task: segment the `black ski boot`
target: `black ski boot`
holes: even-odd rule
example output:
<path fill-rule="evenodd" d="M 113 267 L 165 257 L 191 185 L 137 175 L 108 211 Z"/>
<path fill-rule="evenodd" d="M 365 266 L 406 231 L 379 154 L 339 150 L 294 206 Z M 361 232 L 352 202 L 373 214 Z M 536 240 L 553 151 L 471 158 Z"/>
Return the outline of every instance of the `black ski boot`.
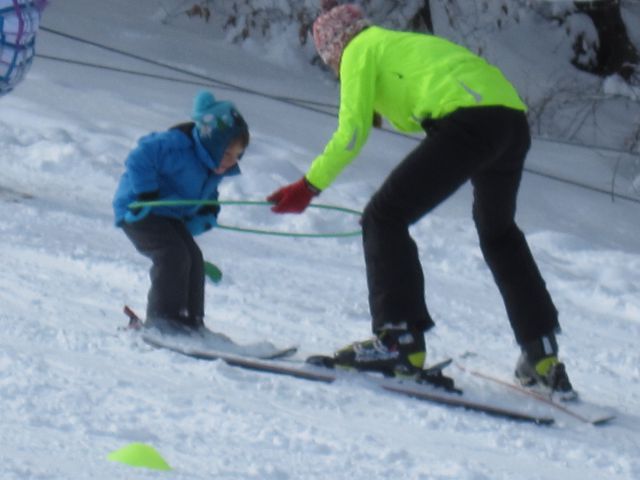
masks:
<path fill-rule="evenodd" d="M 143 328 L 150 329 L 154 329 L 165 335 L 191 335 L 205 329 L 204 322 L 202 317 L 194 317 L 189 315 L 185 312 L 180 312 L 177 316 L 159 315 L 148 315 Z"/>
<path fill-rule="evenodd" d="M 335 367 L 350 368 L 365 371 L 376 371 L 388 376 L 415 376 L 421 372 L 426 358 L 426 350 L 423 332 L 411 332 L 405 327 L 395 328 L 389 325 L 389 328 L 382 329 L 373 338 L 363 341 L 353 343 L 337 351 L 334 355 L 334 363 Z"/>
<path fill-rule="evenodd" d="M 547 394 L 558 397 L 562 400 L 573 400 L 577 398 L 577 393 L 572 386 L 563 363 L 559 361 L 557 356 L 558 348 L 555 336 L 551 334 L 522 345 L 522 352 L 516 365 L 515 376 L 522 386 L 538 390 Z"/>

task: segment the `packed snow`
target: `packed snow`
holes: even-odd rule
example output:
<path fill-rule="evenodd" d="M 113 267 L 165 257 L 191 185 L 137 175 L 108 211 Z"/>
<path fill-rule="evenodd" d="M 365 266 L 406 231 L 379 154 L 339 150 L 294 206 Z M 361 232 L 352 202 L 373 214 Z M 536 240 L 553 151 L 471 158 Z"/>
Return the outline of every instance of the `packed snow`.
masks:
<path fill-rule="evenodd" d="M 325 74 L 306 67 L 286 69 L 230 44 L 196 23 L 162 24 L 158 19 L 158 1 L 55 1 L 45 12 L 36 61 L 25 82 L 0 101 L 0 325 L 0 479 L 28 479 L 362 479 L 636 479 L 640 478 L 640 228 L 638 204 L 622 160 L 616 190 L 628 199 L 607 195 L 620 154 L 540 140 L 534 142 L 521 188 L 518 217 L 562 317 L 561 354 L 573 383 L 585 400 L 611 409 L 618 417 L 606 426 L 593 427 L 551 410 L 557 421 L 551 428 L 524 424 L 384 393 L 360 383 L 345 381 L 330 385 L 242 370 L 217 362 L 200 361 L 144 346 L 134 334 L 118 330 L 127 321 L 121 310 L 125 303 L 144 313 L 149 264 L 113 224 L 111 200 L 127 154 L 141 135 L 187 120 L 199 79 L 53 33 L 64 32 L 245 88 L 210 87 L 219 97 L 234 101 L 251 126 L 252 142 L 241 164 L 243 175 L 223 182 L 220 198 L 231 200 L 262 200 L 277 187 L 300 178 L 333 131 L 336 118 L 245 90 L 335 104 L 339 89 Z M 244 234 L 219 229 L 198 238 L 206 258 L 224 271 L 222 283 L 207 285 L 207 325 L 243 343 L 270 340 L 280 345 L 299 345 L 298 357 L 327 352 L 370 335 L 365 274 L 359 238 L 292 238 Z M 427 299 L 438 326 L 426 335 L 429 361 L 451 358 L 509 380 L 518 354 L 500 298 L 480 252 L 470 215 L 472 190 L 467 186 L 413 228 L 426 272 Z M 416 139 L 375 130 L 360 157 L 317 202 L 360 210 L 394 164 L 416 144 Z M 332 233 L 358 229 L 357 216 L 313 209 L 301 216 L 273 216 L 267 207 L 224 206 L 220 219 L 224 225 L 298 232 Z M 107 460 L 107 454 L 135 441 L 154 446 L 174 469 L 168 473 L 132 467 Z M 182 79 L 183 83 L 50 60 L 59 57 Z M 483 386 L 454 366 L 447 371 L 462 385 L 481 390 Z M 504 391 L 512 407 L 533 408 L 530 401 Z"/>

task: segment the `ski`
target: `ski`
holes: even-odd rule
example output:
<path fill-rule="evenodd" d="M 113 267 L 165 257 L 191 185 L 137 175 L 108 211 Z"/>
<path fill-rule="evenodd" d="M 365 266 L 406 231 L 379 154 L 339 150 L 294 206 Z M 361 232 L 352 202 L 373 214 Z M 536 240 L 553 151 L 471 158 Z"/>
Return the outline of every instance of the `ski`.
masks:
<path fill-rule="evenodd" d="M 281 359 L 289 357 L 295 354 L 298 349 L 294 346 L 281 348 L 275 347 L 269 344 L 266 350 L 262 344 L 256 347 L 252 345 L 240 345 L 233 343 L 226 349 L 227 351 L 211 349 L 205 346 L 201 347 L 189 345 L 189 341 L 185 342 L 175 342 L 174 338 L 163 336 L 157 336 L 145 333 L 142 336 L 142 340 L 152 347 L 164 349 L 190 357 L 202 360 L 216 360 L 220 359 L 225 360 L 224 356 L 228 355 L 267 360 Z"/>
<path fill-rule="evenodd" d="M 306 380 L 316 381 L 326 383 L 333 383 L 339 380 L 363 379 L 368 383 L 384 391 L 440 405 L 459 408 L 482 413 L 492 416 L 540 425 L 550 425 L 554 423 L 554 418 L 536 415 L 479 401 L 467 399 L 457 393 L 449 392 L 439 388 L 409 380 L 385 377 L 380 377 L 361 372 L 352 372 L 335 370 L 308 364 L 300 364 L 245 358 L 222 354 L 219 358 L 230 365 L 261 372 L 284 375 Z"/>
<path fill-rule="evenodd" d="M 551 425 L 555 420 L 551 417 L 534 414 L 493 404 L 489 402 L 465 398 L 457 388 L 448 391 L 444 388 L 435 386 L 430 382 L 423 382 L 392 377 L 383 377 L 363 372 L 336 370 L 320 364 L 303 363 L 299 361 L 284 361 L 283 359 L 296 353 L 297 347 L 284 348 L 273 352 L 264 358 L 260 358 L 243 353 L 236 353 L 208 348 L 199 348 L 174 342 L 175 339 L 160 335 L 149 335 L 143 331 L 141 336 L 143 341 L 154 348 L 160 348 L 197 359 L 210 361 L 215 360 L 221 361 L 230 366 L 252 371 L 286 376 L 304 380 L 330 384 L 340 380 L 363 380 L 375 387 L 387 392 L 439 405 L 463 409 L 501 418 L 540 425 Z M 139 316 L 130 308 L 125 305 L 124 312 L 129 318 L 129 325 L 125 328 L 133 330 L 142 330 L 143 323 Z M 423 369 L 427 376 L 439 375 L 444 368 L 450 364 L 450 359 Z M 332 358 L 324 356 L 315 356 L 315 358 Z"/>
<path fill-rule="evenodd" d="M 155 348 L 160 348 L 172 351 L 187 356 L 203 360 L 215 360 L 219 358 L 221 353 L 232 354 L 263 359 L 276 359 L 290 357 L 297 352 L 297 346 L 278 347 L 268 342 L 262 342 L 251 344 L 238 344 L 226 335 L 214 332 L 206 328 L 200 329 L 190 334 L 167 335 L 153 328 L 145 329 L 142 319 L 129 307 L 125 305 L 123 310 L 129 319 L 128 325 L 123 329 L 141 332 L 140 337 L 147 344 Z"/>
<path fill-rule="evenodd" d="M 535 415 L 478 401 L 470 400 L 451 393 L 411 381 L 405 381 L 392 378 L 381 378 L 366 374 L 357 373 L 341 372 L 307 364 L 283 362 L 283 361 L 259 359 L 226 353 L 209 351 L 204 357 L 195 357 L 210 360 L 220 360 L 231 366 L 253 371 L 286 376 L 304 380 L 331 384 L 341 379 L 363 379 L 374 386 L 388 392 L 436 404 L 464 409 L 506 419 L 543 425 L 550 425 L 554 423 L 554 418 Z"/>
<path fill-rule="evenodd" d="M 561 402 L 554 399 L 550 396 L 483 372 L 467 368 L 459 362 L 455 365 L 461 370 L 473 376 L 519 393 L 551 407 L 580 422 L 597 426 L 603 425 L 611 421 L 616 418 L 615 414 L 611 412 L 599 411 L 595 413 L 582 411 L 584 409 L 589 410 L 591 406 L 579 399 L 566 402 Z"/>
<path fill-rule="evenodd" d="M 492 416 L 541 425 L 550 425 L 554 423 L 554 418 L 542 416 L 503 407 L 486 402 L 472 400 L 462 396 L 463 392 L 454 386 L 452 379 L 443 375 L 442 370 L 454 362 L 451 358 L 424 368 L 415 380 L 409 380 L 392 377 L 382 377 L 355 370 L 334 370 L 333 357 L 322 355 L 315 355 L 307 358 L 306 363 L 320 370 L 321 374 L 331 380 L 323 380 L 330 383 L 340 378 L 346 378 L 351 375 L 365 378 L 369 382 L 386 391 L 437 404 L 461 408 L 486 414 Z"/>

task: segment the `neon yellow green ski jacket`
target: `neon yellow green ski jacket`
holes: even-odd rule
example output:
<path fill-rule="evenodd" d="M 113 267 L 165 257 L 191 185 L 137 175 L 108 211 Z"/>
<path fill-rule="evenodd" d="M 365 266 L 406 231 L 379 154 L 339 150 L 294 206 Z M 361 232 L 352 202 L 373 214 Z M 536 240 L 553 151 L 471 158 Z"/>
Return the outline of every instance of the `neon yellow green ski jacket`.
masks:
<path fill-rule="evenodd" d="M 441 118 L 460 108 L 482 106 L 504 106 L 526 112 L 526 107 L 511 84 L 498 69 L 467 49 L 440 37 L 416 33 L 395 31 L 373 26 L 364 30 L 350 41 L 343 52 L 340 68 L 340 102 L 338 126 L 323 152 L 312 163 L 306 175 L 307 180 L 319 189 L 326 189 L 347 165 L 357 156 L 366 141 L 372 125 L 373 111 L 378 112 L 400 131 L 407 132 L 421 131 L 421 121 Z"/>

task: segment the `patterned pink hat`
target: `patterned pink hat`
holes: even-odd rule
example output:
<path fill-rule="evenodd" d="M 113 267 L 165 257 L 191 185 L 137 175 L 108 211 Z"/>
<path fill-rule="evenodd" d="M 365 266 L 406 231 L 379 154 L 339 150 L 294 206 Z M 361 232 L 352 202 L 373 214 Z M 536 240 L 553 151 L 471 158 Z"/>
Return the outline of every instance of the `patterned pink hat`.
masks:
<path fill-rule="evenodd" d="M 369 26 L 370 22 L 365 18 L 362 10 L 357 4 L 347 4 L 336 6 L 321 14 L 315 21 L 313 25 L 313 35 L 316 48 L 323 61 L 337 71 L 338 71 L 343 50 L 352 38 L 365 28 Z M 330 4 L 334 2 L 324 2 Z"/>

